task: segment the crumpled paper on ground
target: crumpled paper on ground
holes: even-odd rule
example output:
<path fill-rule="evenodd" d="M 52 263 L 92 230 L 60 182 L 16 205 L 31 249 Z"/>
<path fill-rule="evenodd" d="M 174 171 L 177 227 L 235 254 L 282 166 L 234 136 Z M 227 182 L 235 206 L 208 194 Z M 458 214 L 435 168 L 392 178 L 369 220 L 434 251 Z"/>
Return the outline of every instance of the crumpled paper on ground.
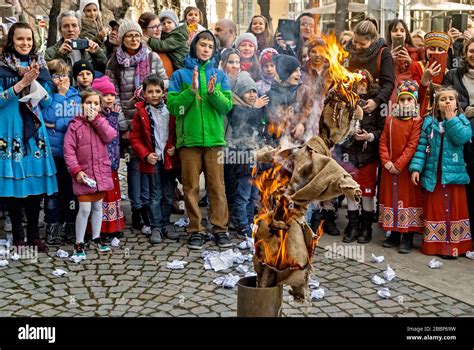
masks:
<path fill-rule="evenodd" d="M 308 283 L 309 288 L 312 289 L 317 289 L 320 285 L 320 283 L 318 279 L 315 279 L 309 278 Z"/>
<path fill-rule="evenodd" d="M 69 253 L 68 252 L 61 249 L 58 249 L 55 255 L 57 256 L 55 257 L 63 258 L 67 258 L 69 257 Z"/>
<path fill-rule="evenodd" d="M 382 263 L 384 260 L 384 256 L 375 256 L 372 252 L 371 258 L 371 262 L 376 263 Z"/>
<path fill-rule="evenodd" d="M 216 272 L 227 269 L 232 267 L 234 263 L 242 264 L 246 261 L 252 261 L 252 254 L 244 255 L 237 250 L 235 251 L 230 249 L 223 252 L 211 251 L 207 251 L 203 252 L 202 256 L 204 260 L 204 268 L 207 270 L 212 269 Z"/>
<path fill-rule="evenodd" d="M 384 284 L 387 282 L 384 279 L 376 275 L 374 275 L 371 280 L 374 284 L 379 285 Z"/>
<path fill-rule="evenodd" d="M 392 281 L 396 276 L 395 272 L 388 264 L 387 266 L 387 270 L 383 272 L 383 274 L 384 278 L 388 281 Z"/>
<path fill-rule="evenodd" d="M 323 288 L 317 288 L 319 289 L 312 290 L 311 293 L 311 299 L 314 300 L 320 300 L 324 298 L 325 294 L 325 292 Z"/>
<path fill-rule="evenodd" d="M 13 253 L 10 257 L 10 259 L 14 261 L 18 261 L 20 258 L 20 257 L 17 253 Z"/>
<path fill-rule="evenodd" d="M 466 258 L 473 259 L 474 259 L 474 252 L 468 251 L 466 253 Z"/>
<path fill-rule="evenodd" d="M 238 245 L 238 248 L 243 250 L 246 249 L 250 249 L 251 252 L 254 251 L 254 242 L 253 238 L 249 237 L 248 237 Z"/>
<path fill-rule="evenodd" d="M 55 276 L 60 277 L 66 274 L 67 274 L 67 272 L 61 269 L 57 269 L 55 270 L 51 273 Z"/>
<path fill-rule="evenodd" d="M 114 247 L 119 247 L 120 243 L 120 240 L 116 237 L 114 237 L 111 242 L 111 246 Z"/>
<path fill-rule="evenodd" d="M 436 260 L 436 258 L 433 258 L 429 263 L 429 267 L 433 269 L 441 268 L 442 265 L 443 267 L 443 263 L 440 261 Z"/>
<path fill-rule="evenodd" d="M 391 296 L 389 289 L 390 288 L 385 287 L 380 289 L 379 289 L 377 293 L 379 296 L 385 299 L 390 298 Z"/>
<path fill-rule="evenodd" d="M 0 260 L 0 267 L 7 267 L 5 266 L 9 265 L 8 261 L 6 260 Z"/>
<path fill-rule="evenodd" d="M 174 223 L 174 225 L 179 227 L 183 228 L 188 226 L 190 221 L 189 222 L 189 218 L 180 218 L 179 220 Z"/>
<path fill-rule="evenodd" d="M 230 289 L 234 287 L 240 279 L 239 275 L 235 276 L 231 274 L 229 274 L 225 276 L 221 276 L 213 280 L 213 283 L 223 286 L 224 288 L 228 288 Z"/>
<path fill-rule="evenodd" d="M 249 267 L 244 265 L 240 265 L 236 268 L 237 272 L 241 273 L 245 273 L 244 274 L 248 272 L 249 271 Z"/>
<path fill-rule="evenodd" d="M 176 270 L 180 269 L 184 269 L 185 265 L 189 262 L 177 260 L 173 260 L 171 263 L 167 263 L 167 268 L 169 269 Z"/>
<path fill-rule="evenodd" d="M 70 257 L 69 260 L 72 261 L 77 264 L 78 263 L 86 259 L 74 255 Z"/>

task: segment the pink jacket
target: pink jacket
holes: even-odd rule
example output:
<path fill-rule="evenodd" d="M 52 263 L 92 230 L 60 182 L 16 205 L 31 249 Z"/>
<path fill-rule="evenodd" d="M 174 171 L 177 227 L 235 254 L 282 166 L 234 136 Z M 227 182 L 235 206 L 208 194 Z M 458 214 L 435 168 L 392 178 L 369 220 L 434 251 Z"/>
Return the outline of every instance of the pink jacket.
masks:
<path fill-rule="evenodd" d="M 70 123 L 65 136 L 64 145 L 64 157 L 68 170 L 72 176 L 74 195 L 82 195 L 92 194 L 100 191 L 107 191 L 114 188 L 111 171 L 111 164 L 106 145 L 111 142 L 116 135 L 116 131 L 100 113 L 93 122 L 89 122 L 80 116 L 75 117 Z M 85 172 L 87 176 L 97 182 L 97 188 L 92 188 L 84 184 L 80 184 L 75 177 L 81 171 Z"/>

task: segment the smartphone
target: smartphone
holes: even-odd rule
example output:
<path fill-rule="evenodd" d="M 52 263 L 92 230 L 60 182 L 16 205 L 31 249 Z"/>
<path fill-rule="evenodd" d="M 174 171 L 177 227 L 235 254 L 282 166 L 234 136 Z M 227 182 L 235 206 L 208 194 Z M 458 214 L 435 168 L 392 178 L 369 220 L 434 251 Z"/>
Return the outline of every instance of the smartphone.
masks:
<path fill-rule="evenodd" d="M 461 13 L 463 14 L 453 14 L 452 17 L 452 27 L 457 29 L 458 30 L 462 33 L 467 30 L 468 20 L 468 16 L 470 16 L 466 13 Z"/>
<path fill-rule="evenodd" d="M 89 46 L 89 41 L 86 39 L 72 39 L 71 42 L 70 46 L 71 46 L 73 50 L 83 50 L 88 48 Z"/>
<path fill-rule="evenodd" d="M 360 99 L 358 103 L 361 108 L 362 106 L 362 108 L 366 106 L 367 105 L 367 101 L 363 99 Z"/>
<path fill-rule="evenodd" d="M 296 21 L 287 19 L 280 19 L 279 18 L 277 31 L 281 34 L 282 39 L 286 41 L 295 41 L 295 35 Z"/>
<path fill-rule="evenodd" d="M 396 48 L 400 46 L 403 47 L 404 45 L 404 38 L 402 37 L 395 37 L 393 43 L 393 47 Z"/>
<path fill-rule="evenodd" d="M 442 84 L 444 77 L 447 65 L 447 52 L 444 52 L 440 53 L 434 53 L 430 54 L 429 63 L 429 65 L 432 65 L 434 61 L 441 65 L 440 74 L 437 75 L 439 76 L 435 76 L 432 78 L 432 82 L 436 84 Z"/>

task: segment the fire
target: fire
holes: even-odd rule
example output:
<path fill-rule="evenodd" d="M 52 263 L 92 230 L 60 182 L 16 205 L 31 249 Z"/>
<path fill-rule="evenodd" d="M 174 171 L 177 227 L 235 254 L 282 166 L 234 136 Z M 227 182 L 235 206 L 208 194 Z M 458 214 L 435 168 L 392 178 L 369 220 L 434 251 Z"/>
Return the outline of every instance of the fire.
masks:
<path fill-rule="evenodd" d="M 333 89 L 338 94 L 345 97 L 352 108 L 354 109 L 359 100 L 358 96 L 352 89 L 354 84 L 361 80 L 361 75 L 357 73 L 352 73 L 345 68 L 342 63 L 349 55 L 339 43 L 337 39 L 334 35 L 329 36 L 323 36 L 324 41 L 328 44 L 323 49 L 323 56 L 329 61 L 329 73 L 333 82 Z"/>

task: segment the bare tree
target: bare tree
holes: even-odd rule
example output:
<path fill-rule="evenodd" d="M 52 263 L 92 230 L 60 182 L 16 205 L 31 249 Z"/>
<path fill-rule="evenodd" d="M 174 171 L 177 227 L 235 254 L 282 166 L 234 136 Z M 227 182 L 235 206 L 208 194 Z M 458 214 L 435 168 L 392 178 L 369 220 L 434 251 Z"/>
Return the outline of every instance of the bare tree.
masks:
<path fill-rule="evenodd" d="M 336 2 L 335 27 L 336 35 L 339 36 L 346 28 L 346 21 L 348 17 L 348 12 L 349 0 L 337 0 Z"/>
<path fill-rule="evenodd" d="M 258 0 L 257 2 L 260 8 L 260 12 L 262 16 L 266 18 L 271 25 L 272 21 L 272 18 L 270 14 L 270 0 Z"/>
<path fill-rule="evenodd" d="M 47 47 L 53 46 L 56 43 L 57 39 L 57 30 L 58 32 L 57 23 L 57 18 L 61 11 L 61 0 L 53 0 L 52 2 L 52 6 L 49 13 L 49 23 L 48 34 Z"/>
<path fill-rule="evenodd" d="M 206 28 L 208 27 L 207 10 L 207 1 L 205 0 L 196 0 L 196 7 L 202 12 L 203 18 L 202 25 Z"/>

